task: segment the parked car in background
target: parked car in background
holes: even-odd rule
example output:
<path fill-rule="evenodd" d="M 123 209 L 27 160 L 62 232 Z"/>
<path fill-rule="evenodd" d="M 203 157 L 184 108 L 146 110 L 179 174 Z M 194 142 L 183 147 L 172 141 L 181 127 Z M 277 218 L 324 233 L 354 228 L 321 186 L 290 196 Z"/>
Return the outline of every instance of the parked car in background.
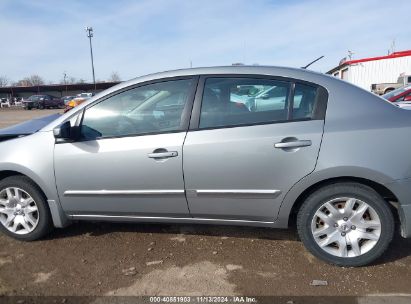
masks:
<path fill-rule="evenodd" d="M 26 110 L 30 110 L 35 108 L 39 109 L 54 108 L 60 108 L 64 107 L 64 102 L 59 98 L 49 95 L 33 95 L 28 98 L 23 100 L 23 105 Z"/>
<path fill-rule="evenodd" d="M 407 140 L 411 132 L 411 112 L 400 109 L 384 99 L 339 79 L 302 69 L 254 66 L 231 66 L 171 71 L 144 76 L 115 86 L 57 118 L 38 120 L 0 130 L 0 189 L 0 230 L 14 238 L 28 241 L 44 237 L 52 227 L 63 227 L 76 220 L 104 221 L 221 224 L 284 228 L 296 225 L 301 240 L 312 254 L 330 263 L 342 266 L 361 266 L 373 262 L 386 251 L 398 226 L 403 237 L 411 237 L 411 141 Z M 231 101 L 232 93 L 238 94 L 238 87 L 246 85 L 259 92 L 262 87 L 283 88 L 272 97 L 261 96 L 262 100 L 273 100 L 264 106 L 248 109 L 244 104 Z"/>
<path fill-rule="evenodd" d="M 9 99 L 7 98 L 1 98 L 0 101 L 0 108 L 7 108 L 11 107 L 11 103 Z"/>
<path fill-rule="evenodd" d="M 89 99 L 93 96 L 94 96 L 94 93 L 81 93 L 79 94 L 68 102 L 65 106 L 65 111 L 63 112 L 66 112 L 79 105 L 85 101 Z"/>
<path fill-rule="evenodd" d="M 411 85 L 407 85 L 387 93 L 381 96 L 382 97 L 392 102 L 411 101 Z"/>
<path fill-rule="evenodd" d="M 376 94 L 381 95 L 386 94 L 398 88 L 402 87 L 406 85 L 411 84 L 411 75 L 402 75 L 400 76 L 399 76 L 396 83 L 386 83 L 372 84 L 371 87 L 371 91 Z"/>
<path fill-rule="evenodd" d="M 410 110 L 411 110 L 411 101 L 407 101 L 403 102 L 399 102 L 393 103 L 397 106 L 403 109 Z"/>
<path fill-rule="evenodd" d="M 23 107 L 23 105 L 22 98 L 20 97 L 14 97 L 13 100 L 13 105 L 17 107 Z"/>
<path fill-rule="evenodd" d="M 69 102 L 73 99 L 77 97 L 75 96 L 65 96 L 61 98 L 64 103 L 64 105 L 67 105 L 68 103 Z"/>

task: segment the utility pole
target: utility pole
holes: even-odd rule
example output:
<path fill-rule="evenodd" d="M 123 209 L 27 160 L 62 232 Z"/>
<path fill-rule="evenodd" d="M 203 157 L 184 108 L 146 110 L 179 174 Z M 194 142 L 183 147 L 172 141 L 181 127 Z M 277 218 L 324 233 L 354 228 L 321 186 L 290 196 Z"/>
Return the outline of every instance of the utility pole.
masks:
<path fill-rule="evenodd" d="M 67 80 L 66 82 L 67 75 L 65 71 L 63 74 L 63 77 L 66 91 L 66 96 L 67 94 Z"/>
<path fill-rule="evenodd" d="M 94 69 L 93 54 L 92 47 L 92 43 L 91 39 L 93 36 L 93 28 L 88 26 L 84 29 L 87 31 L 87 36 L 89 39 L 90 51 L 91 59 L 92 71 L 94 87 L 94 90 L 96 90 L 95 74 Z"/>

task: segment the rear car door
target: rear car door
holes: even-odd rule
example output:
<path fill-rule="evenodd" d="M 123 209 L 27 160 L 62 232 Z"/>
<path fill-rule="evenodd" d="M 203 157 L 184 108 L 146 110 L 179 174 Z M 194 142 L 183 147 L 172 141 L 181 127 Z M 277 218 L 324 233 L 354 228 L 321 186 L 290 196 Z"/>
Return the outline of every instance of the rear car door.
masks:
<path fill-rule="evenodd" d="M 189 130 L 183 147 L 184 157 L 184 173 L 186 193 L 191 215 L 196 218 L 255 221 L 267 221 L 271 222 L 275 220 L 282 200 L 289 189 L 299 180 L 314 170 L 321 143 L 327 97 L 325 89 L 310 83 L 299 81 L 252 76 L 237 77 L 205 76 L 201 78 L 195 102 Z"/>
<path fill-rule="evenodd" d="M 189 213 L 185 196 L 182 166 L 182 146 L 187 131 L 197 78 L 188 78 L 168 79 L 140 85 L 117 92 L 87 107 L 80 126 L 81 136 L 80 140 L 72 142 L 55 143 L 55 171 L 57 188 L 62 205 L 66 212 L 77 218 L 88 218 L 151 217 L 155 216 L 174 217 L 186 217 Z"/>

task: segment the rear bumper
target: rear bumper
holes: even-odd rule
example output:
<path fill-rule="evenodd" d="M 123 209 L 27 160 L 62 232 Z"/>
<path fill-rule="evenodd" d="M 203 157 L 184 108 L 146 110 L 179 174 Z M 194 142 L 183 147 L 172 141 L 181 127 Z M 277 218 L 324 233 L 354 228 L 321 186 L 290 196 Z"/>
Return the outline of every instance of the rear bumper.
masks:
<path fill-rule="evenodd" d="M 401 224 L 401 233 L 402 237 L 407 238 L 411 238 L 411 178 L 403 179 L 384 185 L 392 191 L 397 198 L 399 202 L 398 207 L 398 211 Z"/>
<path fill-rule="evenodd" d="M 401 225 L 401 236 L 405 238 L 411 238 L 411 205 L 400 205 L 398 209 Z"/>
<path fill-rule="evenodd" d="M 375 89 L 371 89 L 371 93 L 372 92 L 375 94 L 380 95 L 384 94 L 384 89 L 376 88 Z"/>

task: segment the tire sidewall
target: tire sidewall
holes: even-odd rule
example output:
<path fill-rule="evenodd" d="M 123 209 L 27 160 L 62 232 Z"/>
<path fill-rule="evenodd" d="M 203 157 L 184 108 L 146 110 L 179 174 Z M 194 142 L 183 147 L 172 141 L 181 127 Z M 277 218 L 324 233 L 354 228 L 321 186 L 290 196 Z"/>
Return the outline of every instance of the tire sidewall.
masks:
<path fill-rule="evenodd" d="M 304 244 L 315 256 L 328 262 L 334 264 L 341 266 L 362 266 L 370 263 L 382 255 L 390 243 L 393 236 L 394 224 L 392 213 L 386 202 L 372 189 L 366 186 L 354 184 L 343 184 L 341 185 L 330 186 L 315 192 L 309 196 L 300 211 L 297 224 L 300 237 Z M 372 249 L 366 253 L 357 257 L 343 258 L 335 256 L 324 251 L 316 242 L 311 231 L 311 223 L 315 213 L 324 203 L 339 197 L 353 197 L 366 203 L 376 211 L 381 221 L 381 231 L 380 238 Z"/>
<path fill-rule="evenodd" d="M 20 188 L 29 194 L 33 199 L 37 205 L 39 217 L 39 221 L 35 229 L 31 232 L 27 234 L 22 235 L 16 234 L 10 231 L 0 223 L 0 230 L 5 234 L 16 239 L 27 241 L 30 241 L 38 239 L 42 237 L 50 231 L 51 225 L 51 217 L 49 209 L 45 198 L 42 194 L 38 187 L 27 178 L 20 176 L 6 178 L 0 182 L 0 191 L 8 187 L 15 187 Z"/>

